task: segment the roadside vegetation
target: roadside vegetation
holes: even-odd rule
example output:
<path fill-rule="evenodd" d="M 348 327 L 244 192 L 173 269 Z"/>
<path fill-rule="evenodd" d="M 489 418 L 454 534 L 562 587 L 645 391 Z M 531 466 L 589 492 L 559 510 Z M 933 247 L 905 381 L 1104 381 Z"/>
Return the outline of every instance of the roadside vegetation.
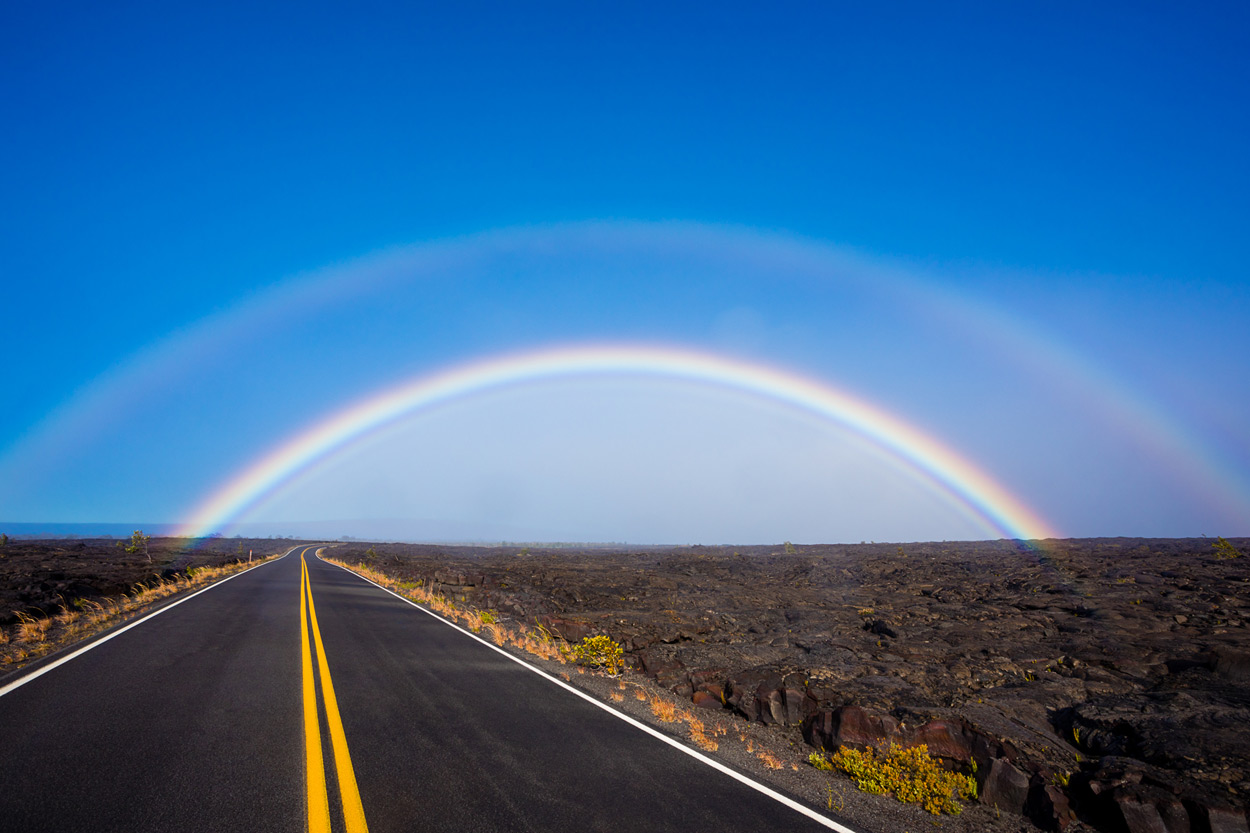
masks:
<path fill-rule="evenodd" d="M 476 633 L 485 635 L 498 646 L 509 645 L 539 658 L 564 664 L 574 663 L 613 673 L 619 672 L 623 653 L 619 645 L 606 636 L 589 637 L 579 645 L 570 645 L 559 639 L 539 623 L 531 627 L 519 622 L 503 623 L 493 611 L 476 609 L 430 590 L 420 581 L 402 581 L 377 568 L 365 564 L 343 561 L 328 555 L 321 555 L 323 560 L 354 572 L 396 593 L 426 606 L 444 617 Z"/>
<path fill-rule="evenodd" d="M 1235 559 L 1241 557 L 1241 552 L 1231 543 L 1220 535 L 1212 545 L 1216 552 L 1216 556 L 1217 560 Z"/>
<path fill-rule="evenodd" d="M 71 645 L 146 611 L 157 602 L 179 593 L 206 586 L 220 579 L 281 556 L 273 555 L 253 561 L 216 566 L 192 567 L 169 578 L 157 578 L 135 584 L 129 593 L 97 599 L 61 599 L 60 611 L 44 614 L 16 610 L 17 623 L 0 630 L 0 674 L 14 670 L 29 662 Z M 148 558 L 146 535 L 133 552 L 142 552 Z"/>
<path fill-rule="evenodd" d="M 369 564 L 340 560 L 322 552 L 320 556 L 323 560 L 354 572 L 402 596 L 425 606 L 447 619 L 488 638 L 498 646 L 510 646 L 540 659 L 571 666 L 570 671 L 557 674 L 567 682 L 572 682 L 574 669 L 578 675 L 596 671 L 600 676 L 615 680 L 615 688 L 609 691 L 607 699 L 618 704 L 626 703 L 626 692 L 632 689 L 635 698 L 658 721 L 682 730 L 691 743 L 707 752 L 717 752 L 730 733 L 723 717 L 700 717 L 688 705 L 681 705 L 669 691 L 656 691 L 649 681 L 640 682 L 624 679 L 623 648 L 607 634 L 592 635 L 575 642 L 563 640 L 537 621 L 533 626 L 515 621 L 503 622 L 494 611 L 477 609 L 427 588 L 422 581 L 401 580 Z M 737 737 L 743 751 L 765 770 L 780 770 L 787 767 L 781 756 L 740 731 Z M 788 768 L 797 772 L 799 764 L 791 762 Z"/>
<path fill-rule="evenodd" d="M 977 797 L 977 784 L 974 777 L 944 770 L 936 759 L 930 756 L 926 745 L 907 747 L 891 744 L 881 752 L 871 747 L 861 750 L 842 745 L 831 757 L 822 752 L 811 753 L 808 760 L 817 770 L 842 772 L 850 777 L 861 791 L 877 795 L 893 795 L 899 802 L 919 804 L 931 814 L 959 815 L 963 808 L 956 798 L 973 799 Z"/>

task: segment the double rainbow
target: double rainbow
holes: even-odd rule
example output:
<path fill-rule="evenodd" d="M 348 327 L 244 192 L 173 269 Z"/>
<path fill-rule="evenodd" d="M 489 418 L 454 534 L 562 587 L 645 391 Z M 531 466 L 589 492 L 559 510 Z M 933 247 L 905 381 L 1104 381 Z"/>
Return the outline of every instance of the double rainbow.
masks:
<path fill-rule="evenodd" d="M 231 525 L 287 481 L 370 433 L 410 415 L 484 391 L 553 379 L 620 375 L 665 378 L 735 390 L 773 400 L 817 415 L 858 435 L 899 460 L 911 473 L 951 499 L 969 516 L 1003 538 L 1035 539 L 1060 537 L 1046 522 L 975 464 L 932 437 L 895 416 L 844 391 L 778 368 L 682 349 L 641 346 L 581 346 L 515 354 L 471 363 L 411 380 L 363 399 L 291 438 L 239 473 L 194 509 L 178 535 L 201 538 Z"/>

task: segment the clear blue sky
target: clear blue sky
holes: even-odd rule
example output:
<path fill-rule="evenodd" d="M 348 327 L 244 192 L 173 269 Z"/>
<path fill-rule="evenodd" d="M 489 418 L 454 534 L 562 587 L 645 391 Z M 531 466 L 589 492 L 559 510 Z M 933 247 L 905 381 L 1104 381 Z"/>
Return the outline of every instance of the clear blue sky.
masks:
<path fill-rule="evenodd" d="M 0 271 L 3 287 L 0 521 L 176 521 L 198 498 L 288 434 L 378 388 L 467 359 L 539 345 L 605 339 L 678 344 L 769 361 L 850 389 L 952 444 L 1071 535 L 1250 534 L 1243 492 L 1250 484 L 1250 94 L 1250 13 L 1243 4 L 652 4 L 8 4 L 0 10 L 0 155 Z M 416 492 L 378 512 L 566 536 L 716 541 L 719 527 L 741 539 L 957 536 L 959 523 L 840 525 L 836 509 L 799 503 L 780 525 L 739 523 L 774 472 L 751 468 L 752 490 L 689 508 L 689 526 L 644 510 L 623 525 L 517 473 L 533 462 L 465 457 L 464 494 L 489 495 L 485 480 L 549 495 L 543 506 L 493 498 L 437 507 Z M 238 317 L 249 301 L 298 296 L 300 277 L 399 247 L 424 247 L 451 238 L 458 254 L 416 283 L 364 288 L 331 307 L 295 303 L 267 323 Z M 791 260 L 726 263 L 716 252 L 776 239 L 859 265 L 796 278 Z M 267 511 L 278 520 L 358 517 L 312 486 Z M 587 221 L 605 224 L 617 241 L 579 259 L 549 254 Z M 552 235 L 510 261 L 490 232 L 521 227 Z M 754 415 L 736 427 L 745 447 L 798 428 Z M 339 463 L 338 485 L 354 495 L 383 463 Z M 1181 478 L 1171 467 L 1184 457 L 1208 459 L 1221 476 Z M 412 447 L 396 445 L 387 482 L 410 480 Z M 640 475 L 611 497 L 614 507 L 647 490 Z M 88 397 L 107 397 L 110 387 L 124 404 L 98 416 Z M 469 402 L 462 423 L 496 433 Z M 513 506 L 512 527 L 489 526 L 501 504 Z M 638 231 L 687 229 L 662 245 Z M 648 439 L 679 454 L 690 438 Z M 725 402 L 681 405 L 722 413 Z M 465 431 L 439 442 L 474 444 Z M 490 252 L 485 267 L 465 251 Z"/>

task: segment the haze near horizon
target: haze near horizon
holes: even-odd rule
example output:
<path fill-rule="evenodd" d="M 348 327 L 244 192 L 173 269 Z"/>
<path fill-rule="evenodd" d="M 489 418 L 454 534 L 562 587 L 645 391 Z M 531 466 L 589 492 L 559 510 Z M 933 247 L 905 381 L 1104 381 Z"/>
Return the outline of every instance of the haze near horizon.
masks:
<path fill-rule="evenodd" d="M 890 423 L 813 410 L 800 396 L 644 371 L 558 374 L 476 386 L 347 437 L 276 476 L 213 521 L 221 533 L 286 534 L 296 525 L 356 524 L 332 536 L 406 529 L 413 538 L 718 543 L 906 541 L 982 538 L 1043 526 L 1067 537 L 1250 535 L 1250 353 L 1248 251 L 1247 11 L 1237 8 L 902 6 L 889 11 L 791 3 L 765 10 L 688 5 L 630 12 L 579 7 L 309 10 L 136 4 L 115 10 L 14 7 L 0 12 L 8 174 L 0 264 L 6 279 L 6 407 L 0 411 L 0 524 L 185 523 L 278 448 L 383 394 L 461 369 L 549 351 L 613 348 L 701 355 L 797 378 Z M 1011 524 L 1014 500 L 1040 522 Z"/>

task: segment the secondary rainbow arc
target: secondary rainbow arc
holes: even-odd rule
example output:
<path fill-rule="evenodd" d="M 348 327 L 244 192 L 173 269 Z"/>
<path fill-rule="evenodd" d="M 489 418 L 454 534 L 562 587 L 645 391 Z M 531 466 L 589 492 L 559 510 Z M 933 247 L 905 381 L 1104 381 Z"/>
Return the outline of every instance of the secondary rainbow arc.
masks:
<path fill-rule="evenodd" d="M 1036 539 L 1061 537 L 1047 522 L 977 465 L 911 424 L 858 397 L 824 383 L 770 366 L 684 349 L 649 346 L 595 345 L 533 351 L 478 361 L 413 379 L 354 403 L 289 439 L 241 471 L 194 508 L 179 534 L 185 537 L 205 537 L 231 524 L 288 480 L 366 435 L 413 413 L 487 390 L 565 377 L 628 374 L 669 378 L 735 389 L 803 409 L 852 431 L 898 459 L 921 478 L 948 495 L 972 517 L 1004 538 Z"/>

